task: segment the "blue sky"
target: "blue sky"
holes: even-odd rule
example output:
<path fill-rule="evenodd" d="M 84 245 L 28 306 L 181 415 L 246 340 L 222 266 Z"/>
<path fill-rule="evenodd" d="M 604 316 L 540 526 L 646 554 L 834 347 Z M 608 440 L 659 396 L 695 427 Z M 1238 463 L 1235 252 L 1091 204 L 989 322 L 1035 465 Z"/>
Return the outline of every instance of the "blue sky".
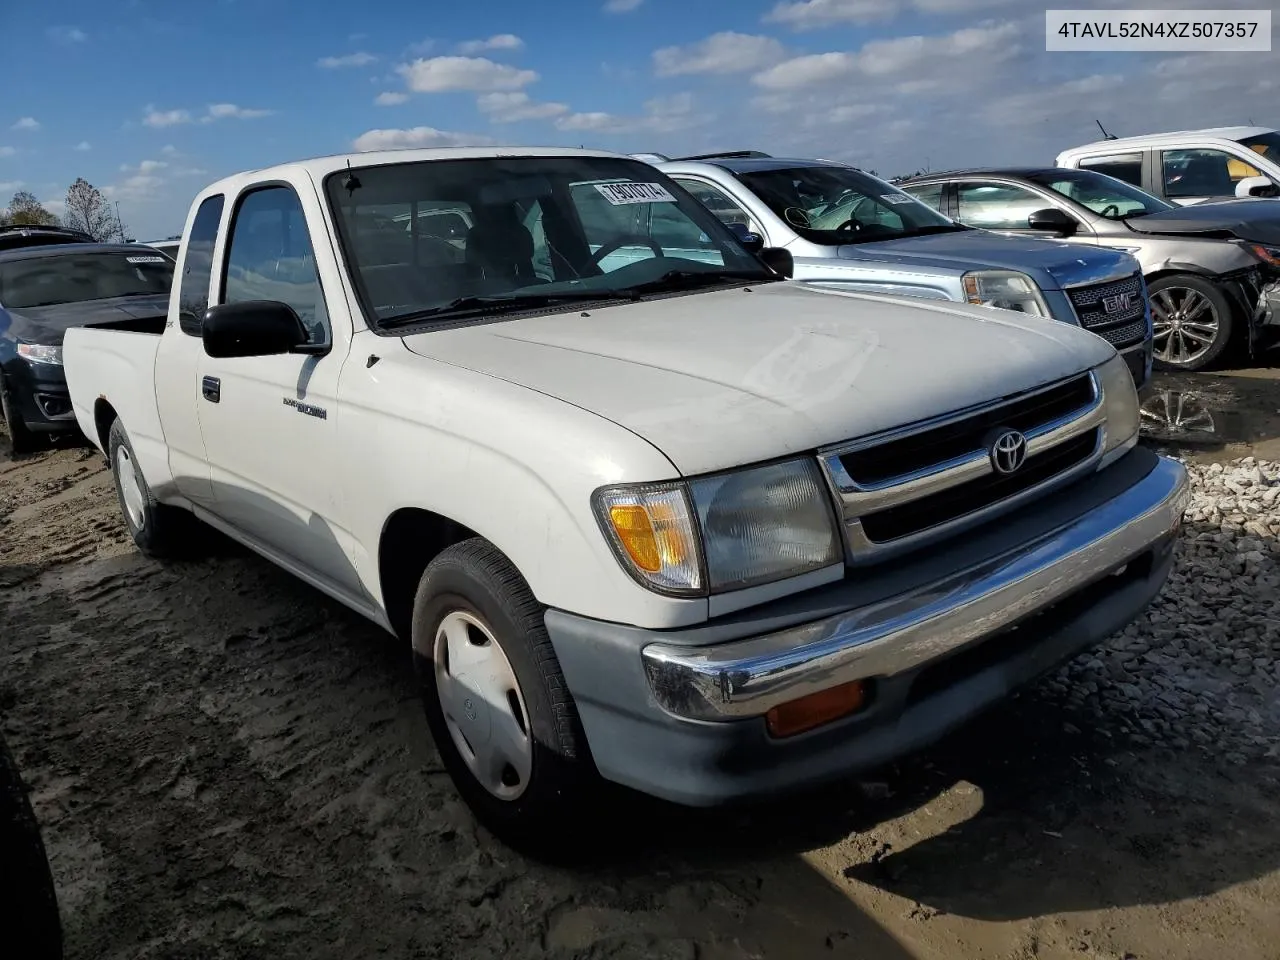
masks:
<path fill-rule="evenodd" d="M 673 153 L 736 147 L 851 160 L 886 174 L 975 163 L 1049 162 L 1060 149 L 1095 138 L 1094 115 L 1120 134 L 1255 121 L 1279 127 L 1276 54 L 1045 54 L 1042 4 L 1007 0 L 568 0 L 447 3 L 400 0 L 206 0 L 48 0 L 38 3 L 0 2 L 0 35 L 6 39 L 5 94 L 0 100 L 0 206 L 17 188 L 30 190 L 56 210 L 69 182 L 81 175 L 116 199 L 129 232 L 147 240 L 179 232 L 192 194 L 217 176 L 290 159 L 371 147 L 491 142 L 565 145 Z M 1073 0 L 1072 7 L 1136 6 L 1101 0 Z M 1217 7 L 1257 8 L 1258 2 L 1228 0 Z M 1209 4 L 1162 0 L 1163 8 Z"/>

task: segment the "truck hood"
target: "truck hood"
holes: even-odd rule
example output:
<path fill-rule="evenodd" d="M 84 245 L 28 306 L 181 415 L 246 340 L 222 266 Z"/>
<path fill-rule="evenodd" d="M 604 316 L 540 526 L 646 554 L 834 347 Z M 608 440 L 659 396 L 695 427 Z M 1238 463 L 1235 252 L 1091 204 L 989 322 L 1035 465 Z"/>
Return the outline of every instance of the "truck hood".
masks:
<path fill-rule="evenodd" d="M 1118 251 L 1033 237 L 1011 237 L 977 229 L 837 247 L 837 254 L 841 259 L 886 262 L 929 269 L 941 269 L 958 274 L 975 269 L 996 269 L 1022 271 L 1037 270 L 1048 273 L 1055 282 L 1041 285 L 1044 289 L 1061 289 L 1063 285 L 1094 282 L 1095 278 L 1110 277 L 1122 268 L 1126 255 Z"/>
<path fill-rule="evenodd" d="M 1280 200 L 1259 198 L 1193 204 L 1125 220 L 1129 228 L 1139 233 L 1165 235 L 1216 235 L 1267 244 L 1280 244 Z"/>
<path fill-rule="evenodd" d="M 9 331 L 3 329 L 4 321 L 0 319 L 0 335 L 6 335 L 32 343 L 48 345 L 61 345 L 67 329 L 97 323 L 163 315 L 168 311 L 169 294 L 134 296 L 28 308 L 11 308 L 0 312 L 0 316 L 7 312 L 9 319 Z"/>
<path fill-rule="evenodd" d="M 775 282 L 748 289 L 737 288 L 409 335 L 403 339 L 409 351 L 528 387 L 603 416 L 651 442 L 685 475 L 705 473 L 805 451 L 941 415 L 1070 376 L 1107 359 L 1114 351 L 1100 338 L 1067 324 L 1001 310 L 813 289 L 795 282 Z"/>

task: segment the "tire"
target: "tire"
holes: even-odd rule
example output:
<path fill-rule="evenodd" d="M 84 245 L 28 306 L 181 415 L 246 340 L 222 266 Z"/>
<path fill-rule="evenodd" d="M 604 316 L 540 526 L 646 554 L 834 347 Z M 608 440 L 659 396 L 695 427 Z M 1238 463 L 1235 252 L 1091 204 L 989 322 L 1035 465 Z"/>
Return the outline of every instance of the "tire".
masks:
<path fill-rule="evenodd" d="M 456 788 L 481 823 L 509 845 L 541 857 L 575 855 L 567 846 L 569 837 L 586 838 L 584 817 L 600 783 L 575 706 L 543 623 L 544 609 L 510 561 L 489 542 L 476 537 L 445 549 L 429 564 L 420 581 L 413 608 L 412 638 L 426 718 L 441 758 Z M 523 742 L 528 757 L 517 757 Z"/>
<path fill-rule="evenodd" d="M 108 456 L 114 479 L 116 492 L 126 526 L 134 543 L 143 554 L 157 559 L 170 558 L 185 555 L 192 547 L 197 522 L 190 512 L 157 502 L 138 465 L 135 453 L 121 421 L 117 418 L 110 427 L 108 438 Z"/>
<path fill-rule="evenodd" d="M 4 379 L 0 376 L 0 411 L 6 424 L 12 453 L 17 456 L 33 452 L 40 448 L 40 437 L 27 428 L 10 397 L 8 386 Z"/>
<path fill-rule="evenodd" d="M 1154 331 L 1154 367 L 1164 370 L 1197 371 L 1207 369 L 1224 354 L 1232 339 L 1234 324 L 1234 309 L 1225 292 L 1211 281 L 1189 274 L 1175 274 L 1158 278 L 1149 285 Z"/>
<path fill-rule="evenodd" d="M 4 741 L 0 736 L 0 919 L 0 953 L 6 944 L 31 960 L 62 960 L 62 933 L 55 886 L 38 824 L 15 762 Z"/>

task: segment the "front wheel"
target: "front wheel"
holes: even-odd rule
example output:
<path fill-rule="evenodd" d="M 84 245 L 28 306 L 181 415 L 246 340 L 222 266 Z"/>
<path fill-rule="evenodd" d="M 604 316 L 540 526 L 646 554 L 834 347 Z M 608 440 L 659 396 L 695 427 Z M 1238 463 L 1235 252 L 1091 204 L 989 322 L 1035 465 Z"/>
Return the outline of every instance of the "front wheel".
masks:
<path fill-rule="evenodd" d="M 511 562 L 489 542 L 476 537 L 445 549 L 428 565 L 413 603 L 412 638 L 426 716 L 442 761 L 462 797 L 485 826 L 514 847 L 545 853 L 563 844 L 576 828 L 599 779 L 574 705 L 543 622 L 543 609 Z"/>
<path fill-rule="evenodd" d="M 1214 283 L 1194 275 L 1180 274 L 1158 278 L 1148 286 L 1152 309 L 1154 365 L 1163 370 L 1199 371 L 1207 368 L 1223 354 L 1231 340 L 1233 329 L 1233 311 L 1226 294 Z"/>
<path fill-rule="evenodd" d="M 12 454 L 17 456 L 32 452 L 39 447 L 39 437 L 27 428 L 17 407 L 16 401 L 11 397 L 8 384 L 0 376 L 0 414 L 6 423 Z"/>

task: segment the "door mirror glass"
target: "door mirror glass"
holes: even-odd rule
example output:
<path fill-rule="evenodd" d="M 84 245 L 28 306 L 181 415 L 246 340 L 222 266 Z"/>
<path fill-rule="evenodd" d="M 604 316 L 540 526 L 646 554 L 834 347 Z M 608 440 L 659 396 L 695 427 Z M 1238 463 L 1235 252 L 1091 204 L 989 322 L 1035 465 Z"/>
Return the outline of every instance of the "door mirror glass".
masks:
<path fill-rule="evenodd" d="M 776 247 L 769 247 L 761 250 L 758 255 L 767 266 L 775 272 L 786 278 L 791 278 L 794 273 L 794 265 L 793 258 L 790 252 L 784 248 Z"/>
<path fill-rule="evenodd" d="M 1262 197 L 1275 197 L 1280 195 L 1280 190 L 1267 176 L 1253 176 L 1243 178 L 1236 183 L 1235 196 L 1239 198 Z"/>
<path fill-rule="evenodd" d="M 1057 208 L 1045 208 L 1032 212 L 1027 219 L 1027 227 L 1032 230 L 1053 233 L 1057 235 L 1068 236 L 1074 234 L 1078 229 L 1078 224 L 1076 220 L 1064 211 Z"/>
<path fill-rule="evenodd" d="M 308 332 L 296 311 L 289 305 L 279 301 L 256 300 L 231 303 L 210 307 L 205 315 L 202 326 L 202 339 L 205 353 L 212 358 L 225 358 L 278 355 L 291 353 L 308 343 Z"/>

